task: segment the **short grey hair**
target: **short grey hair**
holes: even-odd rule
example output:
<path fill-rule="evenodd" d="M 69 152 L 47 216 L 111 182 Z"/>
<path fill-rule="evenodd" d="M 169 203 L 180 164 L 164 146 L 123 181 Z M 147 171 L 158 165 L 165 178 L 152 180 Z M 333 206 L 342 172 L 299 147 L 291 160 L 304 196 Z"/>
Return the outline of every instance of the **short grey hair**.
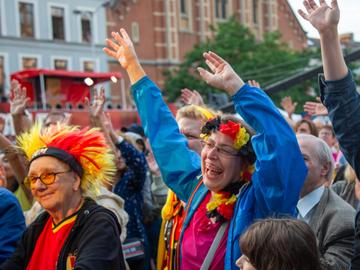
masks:
<path fill-rule="evenodd" d="M 335 167 L 331 149 L 330 148 L 325 141 L 319 138 L 312 135 L 306 134 L 298 134 L 297 137 L 298 141 L 305 141 L 311 143 L 313 146 L 313 154 L 322 165 L 329 165 L 329 170 L 325 176 L 328 181 L 331 181 L 333 177 L 334 167 Z"/>

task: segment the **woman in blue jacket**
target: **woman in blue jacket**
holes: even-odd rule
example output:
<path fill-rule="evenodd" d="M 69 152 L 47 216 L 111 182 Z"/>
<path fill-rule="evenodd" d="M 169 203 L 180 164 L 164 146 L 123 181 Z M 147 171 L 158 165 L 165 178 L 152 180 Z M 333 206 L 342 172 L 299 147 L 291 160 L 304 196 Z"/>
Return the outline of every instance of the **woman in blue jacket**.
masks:
<path fill-rule="evenodd" d="M 239 236 L 254 220 L 272 216 L 295 215 L 295 209 L 307 170 L 293 132 L 266 94 L 260 89 L 245 84 L 227 62 L 212 52 L 204 53 L 204 59 L 212 72 L 199 68 L 200 76 L 209 84 L 228 93 L 232 98 L 236 110 L 241 116 L 257 133 L 250 138 L 250 131 L 238 121 L 218 118 L 210 120 L 203 128 L 204 147 L 200 157 L 189 149 L 187 139 L 181 134 L 172 114 L 163 99 L 160 90 L 146 75 L 140 64 L 131 41 L 125 30 L 121 29 L 121 33 L 111 33 L 116 42 L 108 39 L 106 44 L 111 48 L 103 48 L 108 55 L 115 58 L 128 73 L 132 86 L 132 91 L 145 132 L 149 140 L 164 180 L 180 199 L 186 202 L 186 215 L 179 242 L 177 269 L 237 269 L 235 262 L 241 255 L 239 248 Z M 256 159 L 253 171 L 251 164 L 256 154 Z M 251 179 L 247 181 L 249 174 Z"/>

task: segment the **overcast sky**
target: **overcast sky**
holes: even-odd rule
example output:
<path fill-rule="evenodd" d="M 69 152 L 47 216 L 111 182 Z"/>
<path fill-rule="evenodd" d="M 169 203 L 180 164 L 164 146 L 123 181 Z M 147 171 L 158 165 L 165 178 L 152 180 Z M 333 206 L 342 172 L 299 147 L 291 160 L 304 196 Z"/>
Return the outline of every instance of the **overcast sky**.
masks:
<path fill-rule="evenodd" d="M 338 0 L 339 5 L 341 14 L 339 26 L 339 32 L 344 33 L 353 32 L 355 35 L 355 40 L 360 41 L 360 19 L 359 15 L 360 9 L 360 0 Z M 309 37 L 318 37 L 317 31 L 311 26 L 309 22 L 305 21 L 298 13 L 297 11 L 299 8 L 303 8 L 302 0 L 289 0 L 289 2 L 292 7 L 294 11 L 298 16 L 299 20 L 302 25 L 304 29 L 308 34 Z M 327 2 L 329 5 L 331 0 L 327 0 Z"/>

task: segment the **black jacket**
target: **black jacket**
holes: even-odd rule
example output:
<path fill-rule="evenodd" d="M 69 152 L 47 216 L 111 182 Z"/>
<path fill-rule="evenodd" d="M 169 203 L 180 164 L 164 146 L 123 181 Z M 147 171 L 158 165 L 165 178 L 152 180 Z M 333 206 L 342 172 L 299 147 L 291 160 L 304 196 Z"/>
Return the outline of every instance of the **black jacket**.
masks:
<path fill-rule="evenodd" d="M 57 266 L 57 270 L 66 270 L 66 262 L 68 256 L 75 256 L 76 260 L 74 269 L 92 269 L 96 270 L 103 269 L 126 269 L 123 257 L 120 239 L 120 227 L 116 217 L 110 210 L 98 205 L 92 200 L 87 198 L 79 211 L 78 216 L 73 227 L 60 252 Z M 48 213 L 44 212 L 27 228 L 18 244 L 16 249 L 13 255 L 10 259 L 0 266 L 0 270 L 15 270 L 26 269 L 29 262 L 37 241 L 49 217 Z"/>

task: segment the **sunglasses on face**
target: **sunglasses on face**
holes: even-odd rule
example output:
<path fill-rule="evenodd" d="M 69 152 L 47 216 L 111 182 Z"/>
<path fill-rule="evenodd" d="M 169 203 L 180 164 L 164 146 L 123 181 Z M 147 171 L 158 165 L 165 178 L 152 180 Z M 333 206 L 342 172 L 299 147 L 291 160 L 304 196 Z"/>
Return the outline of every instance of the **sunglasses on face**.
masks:
<path fill-rule="evenodd" d="M 44 173 L 39 176 L 27 176 L 24 181 L 25 186 L 29 188 L 32 188 L 36 183 L 38 179 L 45 185 L 50 185 L 54 183 L 58 174 L 68 173 L 72 171 L 73 170 L 68 170 L 70 171 L 60 172 L 56 172 Z"/>

